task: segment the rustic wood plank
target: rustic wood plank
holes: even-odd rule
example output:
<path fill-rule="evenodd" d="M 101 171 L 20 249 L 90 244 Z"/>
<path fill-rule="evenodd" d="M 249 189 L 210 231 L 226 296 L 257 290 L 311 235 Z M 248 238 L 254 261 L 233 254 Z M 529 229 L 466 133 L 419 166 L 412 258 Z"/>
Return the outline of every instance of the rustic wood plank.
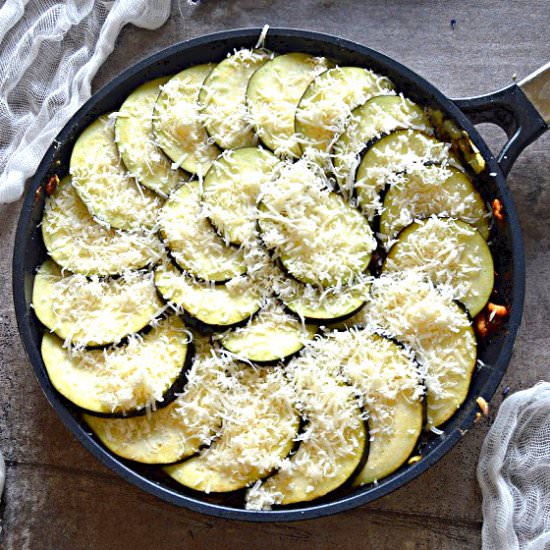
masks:
<path fill-rule="evenodd" d="M 372 511 L 367 516 L 359 510 L 329 518 L 290 524 L 256 524 L 216 519 L 168 506 L 159 506 L 155 498 L 141 494 L 122 482 L 77 474 L 70 470 L 16 466 L 8 469 L 8 482 L 6 528 L 3 535 L 6 549 L 68 548 L 72 550 L 104 548 L 153 548 L 160 544 L 164 548 L 210 548 L 215 549 L 236 548 L 281 548 L 290 546 L 297 550 L 303 549 L 339 547 L 345 550 L 364 546 L 366 542 L 381 548 L 408 548 L 419 550 L 438 548 L 471 549 L 479 546 L 479 523 L 455 522 L 450 525 L 435 516 L 431 518 L 412 513 L 402 514 Z"/>
<path fill-rule="evenodd" d="M 375 545 L 380 548 L 443 549 L 475 548 L 479 546 L 480 496 L 475 477 L 476 460 L 488 424 L 480 423 L 465 436 L 458 446 L 425 475 L 391 495 L 358 510 L 328 519 L 291 524 L 258 526 L 237 522 L 221 521 L 171 507 L 121 481 L 86 452 L 63 427 L 41 393 L 18 338 L 11 299 L 11 246 L 19 205 L 0 205 L 0 446 L 9 462 L 6 503 L 0 508 L 3 530 L 0 540 L 1 548 L 145 548 L 162 544 L 166 547 L 225 548 L 283 547 L 292 544 L 301 548 L 354 547 Z M 458 3 L 401 0 L 369 3 L 357 0 L 306 0 L 302 2 L 253 0 L 229 3 L 206 0 L 195 6 L 183 0 L 174 2 L 172 19 L 158 32 L 129 27 L 123 31 L 115 50 L 94 81 L 96 89 L 133 62 L 179 40 L 229 27 L 272 25 L 310 28 L 350 38 L 390 54 L 453 96 L 475 95 L 509 84 L 515 72 L 521 78 L 550 58 L 548 5 L 546 0 L 509 2 L 468 0 Z M 523 153 L 508 180 L 517 204 L 526 242 L 527 290 L 525 313 L 511 365 L 502 384 L 515 391 L 548 376 L 550 349 L 548 344 L 550 252 L 550 177 L 549 164 L 550 137 L 548 133 Z M 482 130 L 495 148 L 501 136 L 491 128 Z M 499 395 L 492 403 L 492 416 L 501 399 Z M 450 19 L 457 20 L 453 31 Z"/>

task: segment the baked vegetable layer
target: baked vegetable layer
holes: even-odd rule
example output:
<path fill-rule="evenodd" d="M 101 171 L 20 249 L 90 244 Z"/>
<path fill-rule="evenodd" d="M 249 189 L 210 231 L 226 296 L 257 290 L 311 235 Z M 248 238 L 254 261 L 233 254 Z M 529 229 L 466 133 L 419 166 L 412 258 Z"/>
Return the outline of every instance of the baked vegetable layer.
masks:
<path fill-rule="evenodd" d="M 226 240 L 235 244 L 249 243 L 255 236 L 257 212 L 256 205 L 261 186 L 272 178 L 273 171 L 278 162 L 278 158 L 266 150 L 255 147 L 246 147 L 239 149 L 227 151 L 213 163 L 204 180 L 202 197 L 209 219 Z"/>
<path fill-rule="evenodd" d="M 315 158 L 321 158 L 324 163 L 328 161 L 327 155 L 335 140 L 344 129 L 345 124 L 352 111 L 372 97 L 385 94 L 393 94 L 394 87 L 390 80 L 367 69 L 356 67 L 334 67 L 316 77 L 308 86 L 299 102 L 296 112 L 295 127 L 303 152 L 307 152 Z M 326 153 L 319 157 L 315 152 Z"/>
<path fill-rule="evenodd" d="M 465 400 L 477 360 L 477 343 L 468 315 L 450 298 L 440 294 L 435 287 L 420 274 L 411 271 L 383 276 L 373 281 L 371 289 L 372 298 L 366 305 L 364 314 L 371 325 L 377 325 L 413 349 L 420 364 L 427 391 L 427 414 L 429 427 L 437 427 L 449 419 Z"/>
<path fill-rule="evenodd" d="M 448 163 L 459 164 L 449 152 L 450 144 L 441 142 L 428 134 L 414 130 L 408 129 L 406 130 L 396 130 L 372 143 L 365 152 L 357 169 L 354 186 L 354 191 L 361 209 L 368 219 L 372 220 L 381 211 L 382 205 L 380 195 L 387 185 L 392 183 L 394 178 L 400 173 L 413 170 L 427 164 L 443 164 Z"/>
<path fill-rule="evenodd" d="M 203 447 L 210 444 L 220 430 L 222 419 L 222 408 L 225 392 L 222 382 L 225 378 L 225 363 L 210 353 L 208 343 L 195 335 L 193 341 L 196 351 L 192 367 L 187 376 L 187 382 L 183 391 L 176 401 L 165 407 L 143 416 L 128 418 L 105 418 L 84 414 L 83 418 L 95 434 L 108 449 L 122 458 L 148 464 L 170 464 L 196 454 Z"/>
<path fill-rule="evenodd" d="M 35 313 L 40 321 L 49 329 L 63 339 L 69 341 L 78 346 L 96 346 L 119 342 L 123 338 L 142 329 L 161 313 L 164 307 L 157 295 L 152 273 L 134 272 L 126 272 L 120 278 L 110 279 L 87 278 L 78 274 L 62 275 L 61 269 L 53 261 L 47 260 L 39 269 L 34 280 L 32 302 Z"/>
<path fill-rule="evenodd" d="M 115 132 L 115 140 L 121 157 L 130 175 L 136 179 L 139 183 L 165 197 L 181 182 L 181 174 L 171 168 L 171 162 L 157 145 L 155 141 L 152 129 L 153 110 L 162 85 L 166 83 L 168 77 L 164 77 L 147 82 L 136 89 L 129 95 L 122 105 L 116 117 Z"/>
<path fill-rule="evenodd" d="M 488 213 L 482 198 L 467 175 L 453 167 L 436 165 L 421 167 L 403 175 L 401 179 L 393 184 L 386 194 L 383 203 L 383 211 L 380 218 L 380 231 L 389 239 L 394 239 L 401 230 L 416 219 L 429 217 L 434 214 L 441 217 L 448 217 L 457 218 L 474 226 L 485 239 L 489 237 Z"/>
<path fill-rule="evenodd" d="M 119 156 L 115 141 L 113 122 L 107 114 L 97 119 L 82 132 L 74 144 L 70 161 L 70 170 L 73 186 L 93 217 L 114 228 L 129 230 L 144 228 L 151 229 L 155 224 L 161 200 L 152 190 L 141 187 L 127 172 Z"/>
<path fill-rule="evenodd" d="M 365 218 L 338 195 L 328 189 L 326 180 L 320 169 L 302 160 L 290 165 L 284 166 L 275 180 L 265 185 L 261 196 L 259 223 L 262 240 L 268 249 L 272 249 L 286 270 L 301 282 L 325 286 L 337 286 L 350 283 L 353 279 L 366 270 L 376 244 L 372 231 Z"/>
<path fill-rule="evenodd" d="M 278 471 L 262 483 L 254 485 L 246 494 L 246 507 L 252 509 L 268 509 L 274 505 L 283 505 L 309 501 L 322 496 L 336 489 L 349 480 L 360 465 L 365 453 L 367 442 L 365 425 L 359 405 L 352 388 L 344 383 L 334 371 L 334 364 L 322 359 L 327 353 L 325 342 L 319 341 L 317 348 L 296 359 L 286 368 L 293 385 L 299 408 L 306 422 L 304 431 L 300 436 L 298 450 L 279 465 Z"/>
<path fill-rule="evenodd" d="M 359 107 L 353 110 L 344 130 L 333 146 L 332 153 L 332 159 L 335 174 L 341 189 L 352 191 L 359 159 L 359 155 L 368 143 L 380 136 L 401 128 L 411 128 L 429 133 L 433 131 L 430 125 L 429 121 L 422 108 L 401 95 L 380 95 L 372 98 Z"/>
<path fill-rule="evenodd" d="M 229 56 L 219 63 L 209 74 L 202 86 L 199 97 L 202 119 L 209 134 L 219 146 L 225 149 L 231 149 L 256 145 L 256 137 L 252 126 L 252 122 L 246 106 L 246 92 L 249 80 L 253 73 L 267 62 L 273 58 L 273 54 L 264 50 L 255 50 L 243 49 Z"/>
<path fill-rule="evenodd" d="M 410 270 L 427 275 L 435 285 L 442 287 L 467 308 L 471 316 L 475 317 L 483 308 L 489 299 L 493 288 L 494 280 L 494 265 L 490 250 L 485 240 L 475 228 L 464 222 L 447 218 L 434 217 L 423 220 L 418 220 L 400 232 L 384 263 L 383 272 L 394 272 Z"/>
<path fill-rule="evenodd" d="M 159 219 L 160 233 L 173 258 L 181 268 L 206 281 L 222 282 L 245 273 L 247 268 L 242 251 L 236 248 L 226 245 L 223 240 L 216 232 L 208 220 L 203 210 L 200 195 L 200 184 L 196 180 L 187 183 L 172 193 L 160 212 Z"/>
<path fill-rule="evenodd" d="M 51 196 L 47 197 L 41 227 L 44 242 L 49 254 L 60 266 L 73 272 L 88 275 L 115 275 L 127 270 L 138 269 L 154 263 L 160 258 L 162 246 L 155 234 L 148 231 L 126 231 L 110 229 L 96 223 L 72 186 L 71 179 L 68 175 L 58 185 Z"/>
<path fill-rule="evenodd" d="M 252 281 L 246 277 L 235 278 L 225 285 L 216 285 L 199 281 L 186 274 L 179 272 L 171 263 L 164 263 L 155 270 L 155 284 L 165 300 L 182 308 L 190 315 L 203 323 L 221 328 L 238 324 L 243 322 L 259 310 L 262 303 L 260 291 Z"/>
<path fill-rule="evenodd" d="M 369 453 L 365 464 L 353 480 L 355 486 L 375 482 L 389 475 L 402 466 L 412 453 L 422 430 L 423 420 L 423 387 L 420 373 L 411 353 L 396 343 L 367 329 L 358 329 L 347 332 L 335 333 L 332 338 L 340 353 L 343 374 L 359 393 L 365 412 L 368 416 L 369 434 Z"/>
<path fill-rule="evenodd" d="M 162 407 L 176 398 L 175 393 L 168 392 L 182 377 L 188 353 L 188 334 L 182 320 L 173 315 L 161 321 L 142 337 L 131 337 L 124 346 L 98 350 L 79 350 L 65 347 L 62 340 L 51 334 L 45 333 L 42 341 L 41 352 L 48 375 L 55 388 L 65 397 L 76 405 L 93 413 L 111 414 L 115 413 L 124 415 L 137 412 L 147 407 Z"/>
<path fill-rule="evenodd" d="M 196 490 L 207 492 L 228 492 L 243 488 L 270 474 L 291 451 L 299 427 L 299 417 L 293 405 L 291 389 L 281 370 L 255 370 L 245 365 L 232 369 L 223 424 L 219 439 L 197 456 L 177 465 L 165 468 L 166 472 L 179 483 Z"/>
<path fill-rule="evenodd" d="M 249 81 L 246 94 L 247 105 L 254 125 L 259 136 L 263 143 L 278 155 L 298 158 L 301 154 L 301 150 L 294 126 L 296 109 L 301 98 L 307 87 L 314 78 L 332 66 L 331 62 L 322 57 L 316 57 L 303 53 L 288 53 L 276 57 L 255 71 Z"/>
<path fill-rule="evenodd" d="M 194 174 L 204 175 L 212 162 L 220 153 L 218 147 L 211 143 L 201 120 L 198 100 L 200 90 L 205 79 L 216 64 L 203 64 L 188 68 L 175 75 L 163 86 L 155 104 L 153 116 L 153 130 L 156 141 L 167 156 L 173 161 L 174 165 Z"/>

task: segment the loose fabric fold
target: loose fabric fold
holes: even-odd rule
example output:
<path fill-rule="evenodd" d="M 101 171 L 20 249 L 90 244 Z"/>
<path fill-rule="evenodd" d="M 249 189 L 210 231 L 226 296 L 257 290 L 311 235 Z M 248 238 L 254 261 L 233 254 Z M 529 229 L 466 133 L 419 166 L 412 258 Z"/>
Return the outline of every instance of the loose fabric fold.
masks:
<path fill-rule="evenodd" d="M 91 96 L 91 82 L 97 71 L 112 51 L 122 27 L 129 23 L 148 29 L 155 29 L 163 25 L 170 15 L 170 0 L 77 0 L 67 1 L 45 0 L 7 0 L 0 10 L 0 141 L 0 202 L 17 201 L 23 193 L 25 181 L 34 173 L 45 152 L 68 119 Z"/>

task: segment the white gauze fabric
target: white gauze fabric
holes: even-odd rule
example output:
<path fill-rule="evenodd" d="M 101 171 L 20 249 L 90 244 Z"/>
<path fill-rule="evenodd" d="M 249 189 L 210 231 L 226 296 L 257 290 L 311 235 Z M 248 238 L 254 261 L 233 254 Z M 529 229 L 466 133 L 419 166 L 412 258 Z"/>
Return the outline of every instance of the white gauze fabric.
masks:
<path fill-rule="evenodd" d="M 482 532 L 483 550 L 550 550 L 550 383 L 542 382 L 532 388 L 518 392 L 505 399 L 482 447 L 477 473 L 483 496 L 483 512 L 484 520 Z"/>
<path fill-rule="evenodd" d="M 113 50 L 116 39 L 122 27 L 129 23 L 148 29 L 156 29 L 166 21 L 170 14 L 170 0 L 7 0 L 0 9 L 0 202 L 13 202 L 23 194 L 25 181 L 34 173 L 45 152 L 68 119 L 91 96 L 91 82 L 100 66 Z"/>

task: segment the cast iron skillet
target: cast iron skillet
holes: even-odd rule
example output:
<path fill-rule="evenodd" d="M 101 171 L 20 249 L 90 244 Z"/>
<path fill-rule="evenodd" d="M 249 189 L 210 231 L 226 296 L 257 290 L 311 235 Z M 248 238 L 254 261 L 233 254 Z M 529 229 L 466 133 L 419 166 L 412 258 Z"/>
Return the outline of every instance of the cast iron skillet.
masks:
<path fill-rule="evenodd" d="M 40 192 L 50 176 L 56 173 L 61 177 L 67 173 L 71 150 L 76 137 L 100 114 L 117 109 L 130 92 L 145 81 L 178 72 L 191 65 L 221 60 L 233 48 L 254 47 L 261 29 L 254 28 L 216 33 L 175 45 L 134 65 L 95 94 L 69 121 L 47 152 L 27 190 L 16 233 L 13 264 L 13 284 L 16 315 L 22 340 L 39 382 L 50 403 L 65 424 L 88 450 L 107 466 L 134 485 L 171 503 L 219 517 L 256 521 L 285 521 L 319 517 L 343 511 L 374 500 L 405 484 L 426 470 L 452 448 L 471 425 L 477 411 L 476 398 L 482 395 L 488 402 L 496 390 L 510 359 L 514 340 L 522 314 L 525 281 L 523 244 L 515 207 L 505 183 L 505 178 L 518 154 L 547 129 L 550 118 L 548 92 L 550 73 L 548 66 L 521 83 L 485 96 L 455 101 L 449 99 L 425 80 L 390 58 L 358 44 L 325 34 L 287 29 L 269 29 L 265 46 L 277 52 L 299 51 L 334 58 L 340 65 L 356 65 L 370 68 L 391 78 L 399 90 L 418 103 L 438 108 L 467 132 L 485 159 L 488 168 L 478 177 L 478 188 L 487 202 L 497 197 L 503 202 L 507 222 L 492 229 L 491 239 L 498 277 L 497 290 L 502 301 L 510 306 L 510 315 L 503 329 L 480 345 L 479 357 L 483 363 L 474 376 L 468 397 L 462 407 L 444 427 L 444 434 L 425 441 L 421 462 L 405 466 L 375 486 L 340 490 L 316 501 L 270 511 L 249 511 L 242 508 L 241 496 L 221 499 L 189 491 L 165 478 L 155 469 L 120 459 L 105 449 L 92 435 L 80 418 L 78 411 L 55 391 L 49 380 L 39 351 L 43 330 L 30 305 L 35 268 L 45 259 L 46 254 L 39 227 L 44 204 L 44 192 Z M 496 160 L 474 127 L 474 123 L 491 122 L 503 127 L 510 140 Z"/>

